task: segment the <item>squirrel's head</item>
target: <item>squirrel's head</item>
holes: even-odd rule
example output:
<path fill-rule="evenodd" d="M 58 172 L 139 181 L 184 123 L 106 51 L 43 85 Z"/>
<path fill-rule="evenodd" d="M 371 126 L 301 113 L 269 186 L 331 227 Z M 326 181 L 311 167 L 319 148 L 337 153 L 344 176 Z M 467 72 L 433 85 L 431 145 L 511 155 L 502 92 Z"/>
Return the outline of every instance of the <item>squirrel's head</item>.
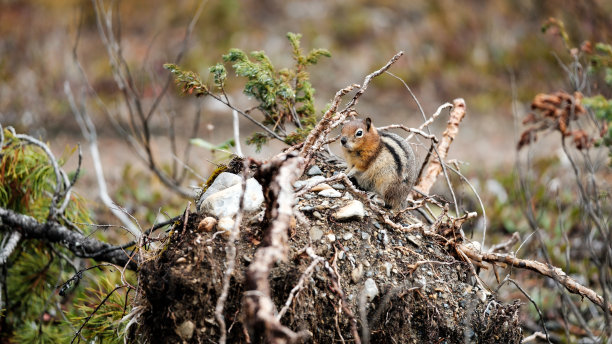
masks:
<path fill-rule="evenodd" d="M 341 136 L 341 143 L 344 149 L 349 152 L 358 151 L 370 148 L 374 148 L 378 145 L 379 137 L 376 129 L 372 124 L 371 120 L 369 117 L 364 120 L 363 119 L 353 120 L 345 124 L 342 129 Z"/>

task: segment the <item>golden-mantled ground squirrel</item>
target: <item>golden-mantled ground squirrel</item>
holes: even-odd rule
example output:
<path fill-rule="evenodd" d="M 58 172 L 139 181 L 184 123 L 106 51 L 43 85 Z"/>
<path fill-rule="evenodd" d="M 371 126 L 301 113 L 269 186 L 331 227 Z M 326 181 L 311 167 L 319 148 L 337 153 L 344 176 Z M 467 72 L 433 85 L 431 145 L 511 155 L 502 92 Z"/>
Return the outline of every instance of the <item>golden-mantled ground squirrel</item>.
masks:
<path fill-rule="evenodd" d="M 386 132 L 378 132 L 371 122 L 370 118 L 349 121 L 342 127 L 341 141 L 348 166 L 346 174 L 350 177 L 354 177 L 360 187 L 366 190 L 375 192 L 383 198 L 387 206 L 396 209 L 402 206 L 416 180 L 417 175 L 415 154 L 409 144 L 401 137 L 395 134 Z"/>

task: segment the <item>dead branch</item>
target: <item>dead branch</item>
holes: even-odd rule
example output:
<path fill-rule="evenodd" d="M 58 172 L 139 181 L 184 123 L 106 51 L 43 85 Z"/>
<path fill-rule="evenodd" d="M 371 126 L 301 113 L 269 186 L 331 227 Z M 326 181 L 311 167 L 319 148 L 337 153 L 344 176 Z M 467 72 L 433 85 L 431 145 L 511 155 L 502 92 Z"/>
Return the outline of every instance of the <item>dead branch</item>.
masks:
<path fill-rule="evenodd" d="M 603 298 L 594 291 L 580 284 L 575 280 L 567 275 L 562 269 L 546 264 L 537 261 L 521 259 L 508 254 L 502 254 L 487 252 L 480 252 L 469 245 L 461 244 L 456 246 L 457 251 L 464 254 L 472 260 L 476 262 L 503 263 L 515 267 L 526 269 L 537 272 L 554 280 L 560 283 L 570 292 L 587 298 L 600 307 L 606 312 L 612 314 L 612 305 L 604 301 Z"/>
<path fill-rule="evenodd" d="M 244 213 L 244 202 L 247 182 L 248 164 L 247 160 L 245 160 L 242 176 L 242 188 L 239 200 L 239 208 L 236 216 L 235 221 L 229 236 L 226 248 L 226 269 L 223 276 L 222 291 L 217 301 L 215 308 L 215 316 L 221 332 L 219 342 L 221 344 L 226 344 L 227 334 L 225 319 L 223 315 L 224 306 L 229 292 L 231 277 L 233 273 L 236 261 L 236 247 L 235 242 L 239 236 L 240 226 Z"/>
<path fill-rule="evenodd" d="M 392 129 L 399 128 L 405 131 L 409 132 L 413 134 L 418 134 L 427 139 L 431 139 L 434 143 L 438 143 L 438 139 L 432 134 L 428 134 L 419 129 L 411 128 L 398 124 L 392 124 L 394 125 L 390 125 L 382 127 L 376 128 L 379 130 L 387 130 Z"/>
<path fill-rule="evenodd" d="M 269 162 L 261 166 L 254 176 L 264 188 L 264 194 L 266 201 L 266 218 L 270 220 L 270 225 L 265 230 L 262 246 L 256 250 L 253 262 L 249 265 L 246 276 L 246 290 L 244 300 L 249 331 L 257 337 L 263 333 L 269 342 L 277 344 L 294 342 L 298 339 L 299 335 L 281 324 L 275 316 L 275 306 L 271 298 L 269 279 L 270 270 L 278 260 L 286 259 L 288 248 L 288 231 L 292 214 L 292 205 L 294 200 L 293 183 L 303 172 L 305 166 L 303 158 L 294 156 L 282 155 L 274 158 Z"/>
<path fill-rule="evenodd" d="M 67 80 L 64 84 L 64 91 L 67 97 L 70 106 L 84 138 L 88 141 L 90 151 L 94 166 L 99 196 L 103 203 L 111 212 L 137 240 L 141 238 L 141 230 L 130 219 L 125 213 L 119 210 L 117 205 L 108 194 L 106 181 L 98 147 L 97 132 L 95 126 L 88 113 L 85 109 L 81 110 L 77 105 L 69 83 Z"/>
<path fill-rule="evenodd" d="M 311 263 L 299 278 L 298 282 L 295 286 L 290 292 L 290 294 L 285 304 L 281 310 L 276 317 L 279 321 L 287 311 L 291 304 L 295 296 L 300 292 L 303 287 L 305 281 L 311 274 L 314 269 L 320 262 L 324 261 L 323 257 L 316 256 Z M 309 246 L 306 250 L 312 250 Z"/>
<path fill-rule="evenodd" d="M 68 229 L 62 225 L 54 221 L 49 221 L 45 223 L 41 223 L 32 217 L 14 212 L 14 211 L 0 207 L 0 229 L 5 231 L 7 227 L 18 231 L 22 235 L 24 239 L 37 239 L 52 243 L 57 243 L 67 248 L 79 257 L 87 258 L 91 258 L 101 261 L 109 262 L 121 266 L 127 266 L 128 269 L 135 270 L 139 259 L 137 255 L 130 257 L 126 252 L 111 245 Z"/>
<path fill-rule="evenodd" d="M 337 295 L 340 300 L 340 306 L 344 311 L 349 318 L 349 321 L 351 325 L 351 330 L 353 337 L 353 339 L 356 344 L 360 344 L 361 340 L 358 334 L 357 325 L 357 320 L 354 315 L 352 311 L 348 306 L 348 304 L 346 300 L 346 296 L 340 284 L 339 275 L 329 263 L 327 260 L 323 260 L 324 266 L 330 278 L 331 284 L 332 282 L 331 290 Z M 312 248 L 307 248 L 306 252 L 312 259 L 324 259 L 317 255 Z M 335 262 L 335 256 L 334 259 Z"/>
<path fill-rule="evenodd" d="M 335 96 L 330 107 L 319 122 L 313 129 L 304 141 L 299 155 L 305 159 L 306 164 L 309 163 L 313 155 L 323 147 L 327 142 L 327 135 L 344 121 L 346 117 L 357 103 L 359 98 L 366 90 L 370 82 L 373 78 L 382 74 L 388 70 L 404 53 L 400 51 L 389 60 L 386 65 L 366 76 L 362 85 L 354 84 L 338 91 Z M 355 88 L 360 88 L 342 111 L 336 112 L 342 97 Z"/>
<path fill-rule="evenodd" d="M 447 156 L 451 144 L 458 132 L 458 127 L 465 114 L 466 107 L 463 99 L 460 98 L 453 100 L 453 108 L 450 114 L 450 118 L 448 122 L 447 129 L 444 131 L 442 139 L 437 148 L 438 154 L 438 160 L 433 160 L 427 168 L 423 177 L 418 183 L 416 187 L 424 193 L 429 195 L 431 188 L 437 179 L 438 175 L 442 172 L 443 168 L 441 163 Z"/>

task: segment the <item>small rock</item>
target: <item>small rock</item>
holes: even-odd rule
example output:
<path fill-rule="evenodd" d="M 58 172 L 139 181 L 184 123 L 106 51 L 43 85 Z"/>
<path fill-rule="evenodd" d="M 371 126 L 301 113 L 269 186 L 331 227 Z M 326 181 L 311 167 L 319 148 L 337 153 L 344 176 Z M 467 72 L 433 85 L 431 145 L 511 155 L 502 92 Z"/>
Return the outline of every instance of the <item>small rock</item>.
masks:
<path fill-rule="evenodd" d="M 381 242 L 382 240 L 383 244 L 387 245 L 389 243 L 389 239 L 387 235 L 386 230 L 381 230 L 380 232 L 382 236 Z"/>
<path fill-rule="evenodd" d="M 246 255 L 243 255 L 243 259 L 248 263 L 250 263 L 252 260 L 252 258 Z"/>
<path fill-rule="evenodd" d="M 353 235 L 352 233 L 345 233 L 343 236 L 343 240 L 346 240 L 344 241 L 352 239 Z"/>
<path fill-rule="evenodd" d="M 314 211 L 313 214 L 313 216 L 317 218 L 318 219 L 322 220 L 323 218 L 323 217 L 320 212 L 316 211 Z"/>
<path fill-rule="evenodd" d="M 310 228 L 310 237 L 312 241 L 317 241 L 321 239 L 324 233 L 323 232 L 318 226 L 314 226 Z"/>
<path fill-rule="evenodd" d="M 327 238 L 330 242 L 334 242 L 336 239 L 336 238 L 335 234 L 331 233 L 332 234 L 329 234 L 328 233 Z"/>
<path fill-rule="evenodd" d="M 362 220 L 365 214 L 365 210 L 362 202 L 357 200 L 353 200 L 343 207 L 337 210 L 333 215 L 334 218 L 339 221 L 353 219 L 357 219 Z"/>
<path fill-rule="evenodd" d="M 176 262 L 178 264 L 185 263 L 186 261 L 187 260 L 183 257 L 181 257 L 177 259 Z"/>
<path fill-rule="evenodd" d="M 303 206 L 299 208 L 300 211 L 307 212 L 311 212 L 315 209 L 314 208 L 313 206 Z"/>
<path fill-rule="evenodd" d="M 361 279 L 363 277 L 364 271 L 363 266 L 360 262 L 357 267 L 352 270 L 351 274 L 351 278 L 354 283 L 358 283 Z"/>
<path fill-rule="evenodd" d="M 218 230 L 223 231 L 225 231 L 229 233 L 233 228 L 235 221 L 230 217 L 223 217 L 218 221 L 217 226 Z"/>
<path fill-rule="evenodd" d="M 322 183 L 315 186 L 311 189 L 311 192 L 318 192 L 329 189 L 332 189 L 332 187 L 325 183 Z"/>
<path fill-rule="evenodd" d="M 212 217 L 206 217 L 199 222 L 197 230 L 201 232 L 202 231 L 211 232 L 214 227 L 217 223 L 216 219 Z"/>
<path fill-rule="evenodd" d="M 477 298 L 482 302 L 484 303 L 486 301 L 487 297 L 487 296 L 484 291 L 480 290 L 477 290 L 476 293 Z"/>
<path fill-rule="evenodd" d="M 331 188 L 319 192 L 318 195 L 320 196 L 334 198 L 338 198 L 342 196 L 342 194 L 338 191 L 332 188 Z"/>
<path fill-rule="evenodd" d="M 315 206 L 315 209 L 320 210 L 324 210 L 329 208 L 330 204 L 328 200 L 325 200 L 319 204 Z"/>
<path fill-rule="evenodd" d="M 382 228 L 381 227 L 381 226 L 377 221 L 373 221 L 373 225 L 378 229 Z"/>
<path fill-rule="evenodd" d="M 195 329 L 195 325 L 192 321 L 188 320 L 187 320 L 175 329 L 175 331 L 180 338 L 186 341 L 190 340 L 193 336 L 194 331 Z"/>
<path fill-rule="evenodd" d="M 349 200 L 353 200 L 354 198 L 351 194 L 347 192 L 342 198 L 342 199 Z"/>
<path fill-rule="evenodd" d="M 344 185 L 340 183 L 335 183 L 337 184 L 333 184 L 332 186 L 334 189 L 343 190 L 345 189 L 345 186 Z"/>
<path fill-rule="evenodd" d="M 343 260 L 345 256 L 345 252 L 344 251 L 340 251 L 338 254 L 338 259 Z"/>
<path fill-rule="evenodd" d="M 372 278 L 368 278 L 365 282 L 363 291 L 370 302 L 372 300 L 378 295 L 379 291 L 374 280 Z"/>
<path fill-rule="evenodd" d="M 361 234 L 362 239 L 365 240 L 369 240 L 371 236 L 370 235 L 369 233 L 363 232 Z"/>
<path fill-rule="evenodd" d="M 242 178 L 238 175 L 226 172 L 223 172 L 216 177 L 214 181 L 200 197 L 196 203 L 197 209 L 199 210 L 203 201 L 211 195 L 220 191 L 228 188 L 237 184 L 241 184 Z"/>
<path fill-rule="evenodd" d="M 317 165 L 313 165 L 307 172 L 308 177 L 309 176 L 313 176 L 322 175 L 323 172 L 321 170 Z"/>
<path fill-rule="evenodd" d="M 384 264 L 387 277 L 390 277 L 391 273 L 392 265 L 390 262 L 385 262 Z"/>
<path fill-rule="evenodd" d="M 239 207 L 240 196 L 242 192 L 242 184 L 237 184 L 208 196 L 203 202 L 201 206 L 201 209 L 219 218 L 235 215 L 238 211 Z M 249 178 L 246 183 L 246 189 L 244 197 L 244 210 L 247 212 L 251 212 L 259 209 L 264 199 L 262 187 L 254 178 Z"/>

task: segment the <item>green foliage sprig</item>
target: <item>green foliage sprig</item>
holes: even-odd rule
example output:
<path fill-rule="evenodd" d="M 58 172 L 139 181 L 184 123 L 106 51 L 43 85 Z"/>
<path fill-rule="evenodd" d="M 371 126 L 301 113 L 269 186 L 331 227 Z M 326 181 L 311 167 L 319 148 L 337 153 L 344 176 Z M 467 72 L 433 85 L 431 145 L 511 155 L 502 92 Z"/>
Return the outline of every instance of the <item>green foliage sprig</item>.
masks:
<path fill-rule="evenodd" d="M 264 116 L 263 125 L 270 127 L 273 132 L 279 134 L 287 144 L 296 144 L 304 139 L 316 123 L 316 114 L 314 104 L 314 95 L 315 91 L 309 79 L 308 67 L 318 62 L 321 57 L 331 57 L 329 51 L 322 49 L 312 49 L 308 54 L 304 54 L 300 45 L 301 34 L 288 33 L 287 37 L 292 48 L 292 53 L 295 64 L 293 68 L 283 68 L 279 70 L 274 66 L 268 56 L 262 51 L 254 51 L 248 54 L 239 49 L 231 49 L 223 58 L 223 62 L 230 63 L 236 74 L 247 79 L 242 92 L 258 102 L 257 108 Z M 175 75 L 176 81 L 184 94 L 193 94 L 197 96 L 212 95 L 211 91 L 202 82 L 199 76 L 193 72 L 181 70 L 177 65 L 167 64 L 163 66 Z M 215 87 L 225 96 L 225 85 L 227 77 L 227 71 L 223 64 L 218 63 L 208 69 L 213 76 Z M 256 133 L 248 138 L 247 143 L 256 145 L 258 151 L 268 141 L 269 135 L 265 133 Z M 293 123 L 296 127 L 294 131 L 286 133 L 286 123 Z M 221 97 L 215 95 L 216 99 L 223 101 Z M 230 105 L 226 97 L 225 104 Z"/>

